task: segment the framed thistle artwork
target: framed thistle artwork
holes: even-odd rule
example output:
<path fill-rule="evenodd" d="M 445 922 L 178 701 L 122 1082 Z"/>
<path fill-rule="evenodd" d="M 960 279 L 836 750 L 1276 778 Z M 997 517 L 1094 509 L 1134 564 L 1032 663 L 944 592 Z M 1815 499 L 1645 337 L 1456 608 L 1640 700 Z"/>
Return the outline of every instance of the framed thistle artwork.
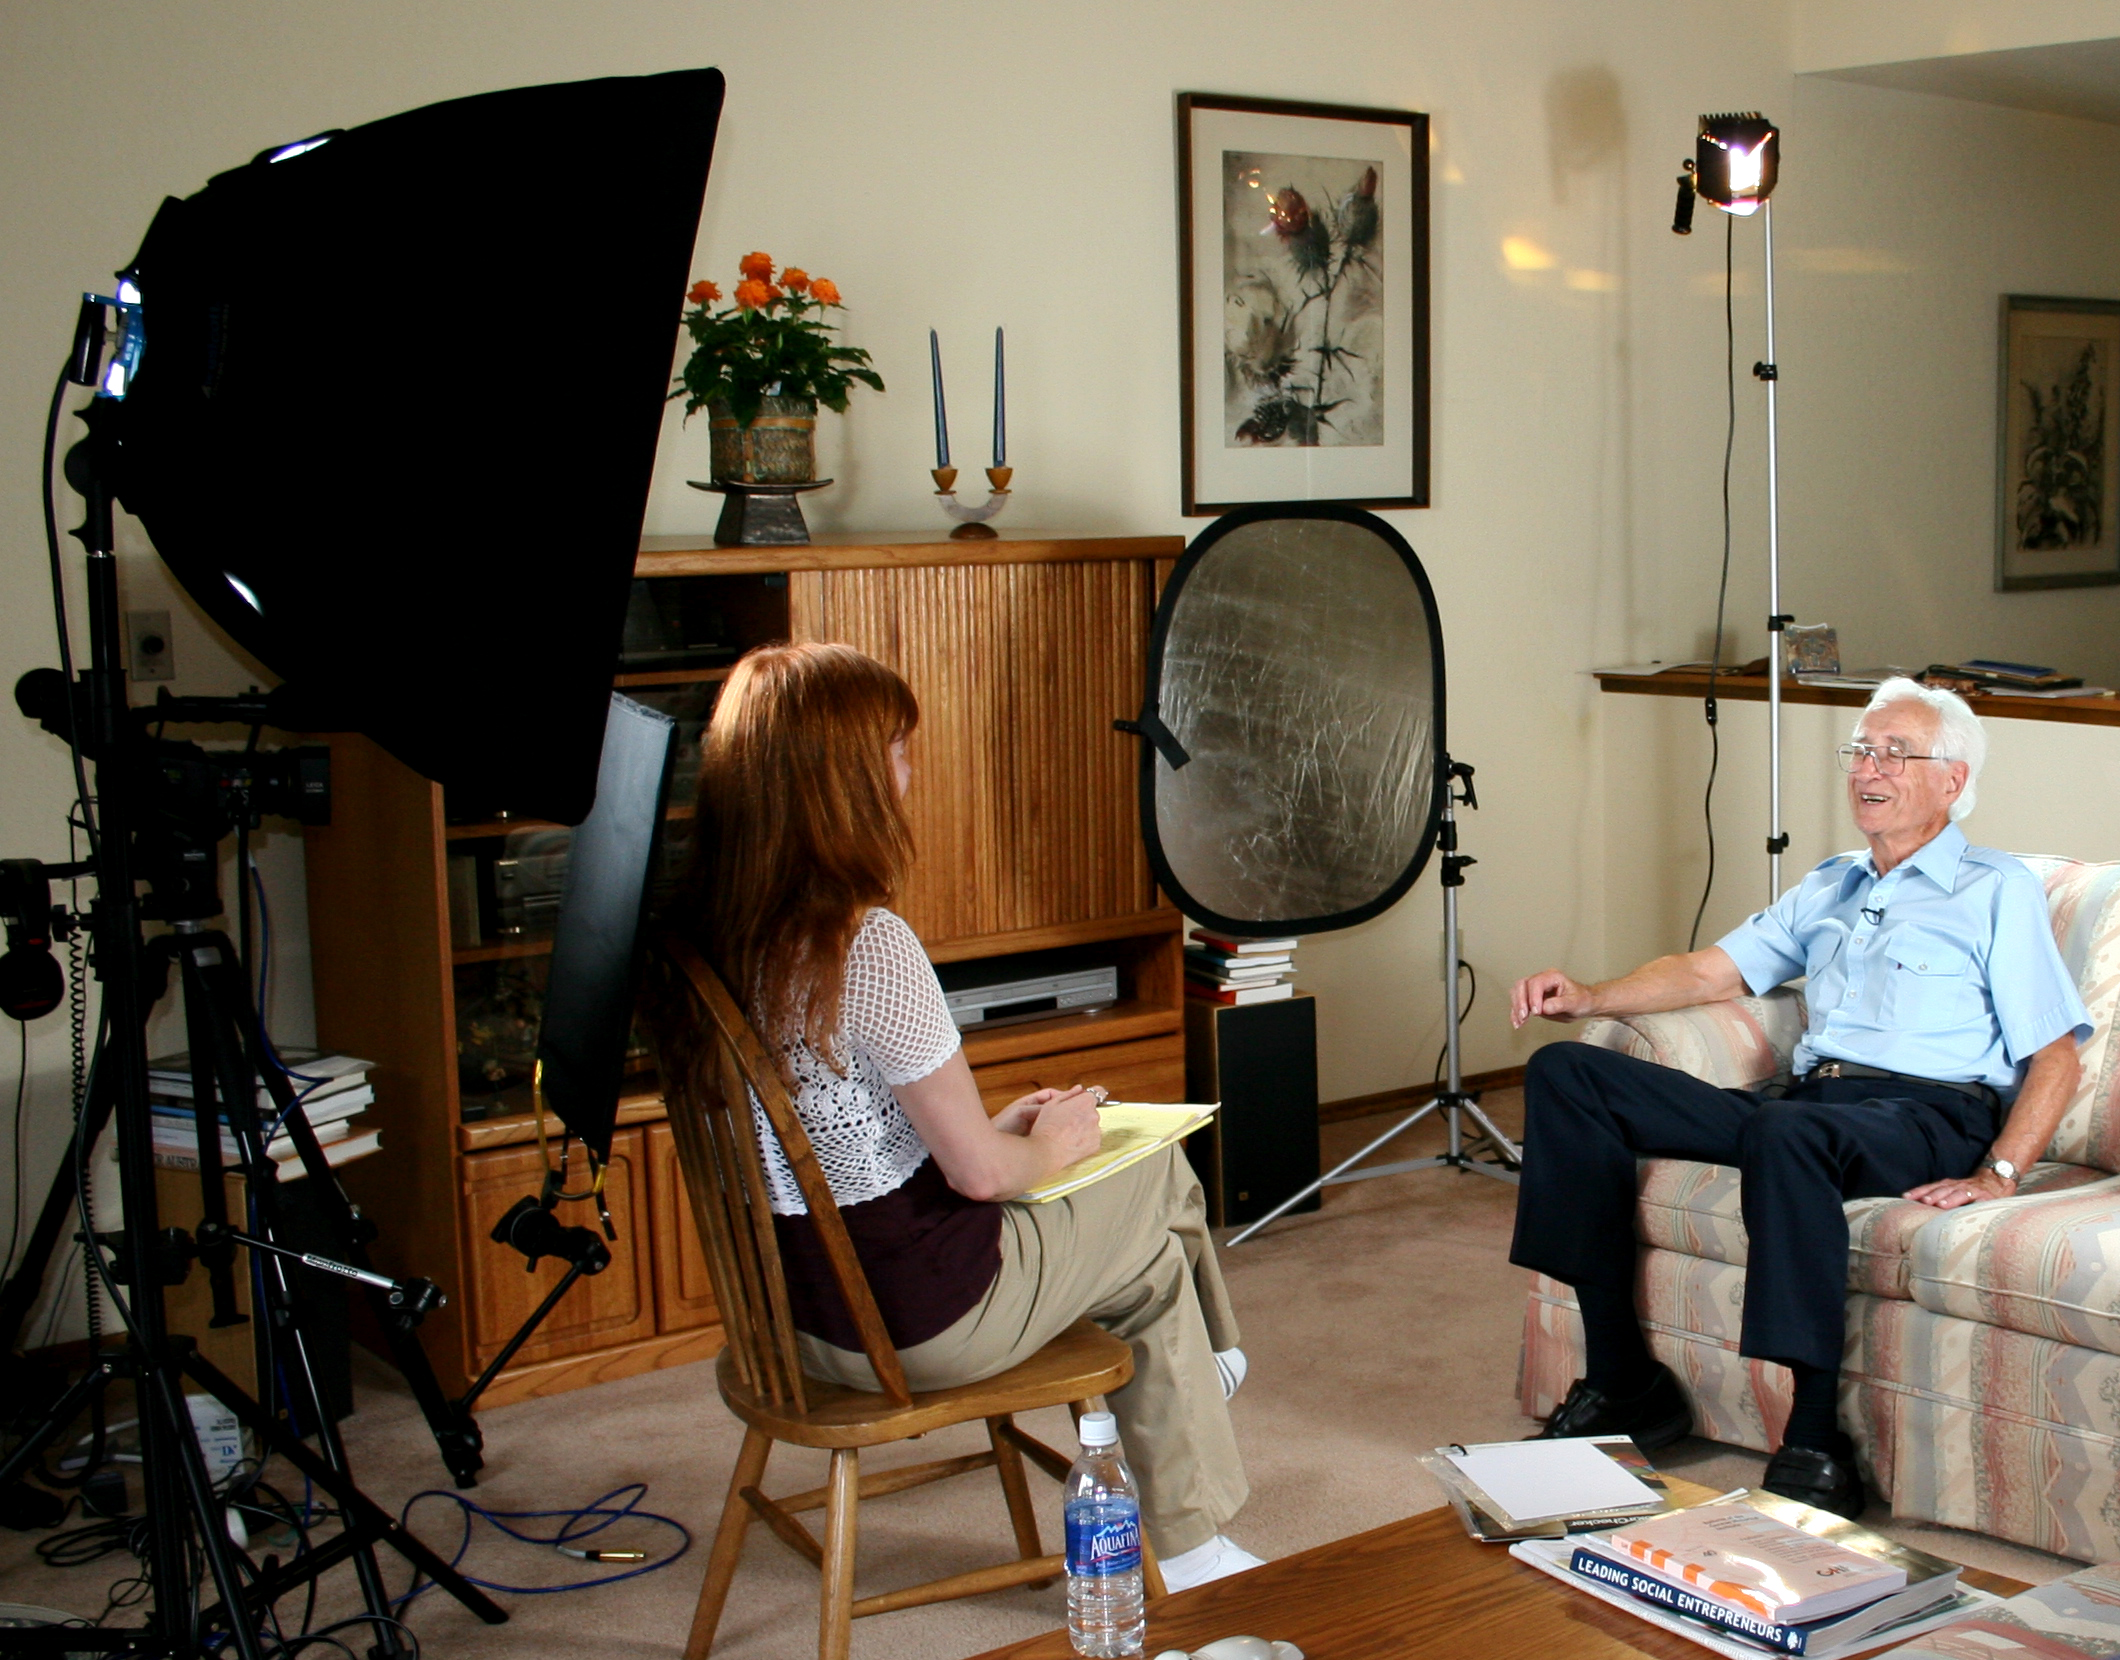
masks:
<path fill-rule="evenodd" d="M 1290 500 L 1331 501 L 1378 509 L 1429 505 L 1429 267 L 1426 115 L 1414 112 L 1188 93 L 1178 98 L 1181 389 L 1183 512 L 1208 517 L 1245 503 Z"/>
<path fill-rule="evenodd" d="M 2003 591 L 2120 584 L 2120 301 L 2009 295 L 2002 300 L 1996 588 Z"/>

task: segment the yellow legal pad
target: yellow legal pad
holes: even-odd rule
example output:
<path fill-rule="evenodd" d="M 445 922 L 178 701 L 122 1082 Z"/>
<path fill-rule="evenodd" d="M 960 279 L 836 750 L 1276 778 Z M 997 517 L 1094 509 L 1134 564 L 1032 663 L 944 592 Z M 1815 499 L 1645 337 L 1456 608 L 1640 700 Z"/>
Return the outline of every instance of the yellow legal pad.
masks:
<path fill-rule="evenodd" d="M 1062 1198 L 1141 1161 L 1163 1147 L 1184 1139 L 1207 1122 L 1220 1104 L 1155 1104 L 1107 1102 L 1100 1109 L 1101 1145 L 1096 1153 L 1067 1167 L 1044 1184 L 1028 1191 L 1021 1197 L 1032 1202 L 1045 1203 Z"/>

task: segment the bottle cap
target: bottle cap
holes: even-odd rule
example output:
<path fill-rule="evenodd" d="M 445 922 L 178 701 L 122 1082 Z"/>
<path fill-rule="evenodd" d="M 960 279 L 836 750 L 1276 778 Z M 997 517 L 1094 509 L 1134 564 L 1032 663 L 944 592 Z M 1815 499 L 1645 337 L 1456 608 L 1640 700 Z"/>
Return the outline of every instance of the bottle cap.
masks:
<path fill-rule="evenodd" d="M 1084 1413 L 1078 1421 L 1078 1434 L 1081 1445 L 1085 1448 L 1102 1447 L 1116 1444 L 1119 1439 L 1115 1416 L 1109 1412 Z"/>

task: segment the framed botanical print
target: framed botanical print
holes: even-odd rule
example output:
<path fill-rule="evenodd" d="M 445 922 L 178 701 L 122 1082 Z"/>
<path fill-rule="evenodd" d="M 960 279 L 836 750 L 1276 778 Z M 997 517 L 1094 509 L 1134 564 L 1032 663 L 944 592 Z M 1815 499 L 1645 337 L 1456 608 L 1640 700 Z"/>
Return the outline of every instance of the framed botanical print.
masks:
<path fill-rule="evenodd" d="M 2120 584 L 2120 326 L 2120 301 L 2009 295 L 2002 300 L 1996 587 L 2003 591 Z"/>
<path fill-rule="evenodd" d="M 1208 517 L 1245 503 L 1288 500 L 1333 501 L 1372 509 L 1429 505 L 1429 289 L 1427 116 L 1413 112 L 1187 93 L 1178 98 L 1183 512 Z"/>

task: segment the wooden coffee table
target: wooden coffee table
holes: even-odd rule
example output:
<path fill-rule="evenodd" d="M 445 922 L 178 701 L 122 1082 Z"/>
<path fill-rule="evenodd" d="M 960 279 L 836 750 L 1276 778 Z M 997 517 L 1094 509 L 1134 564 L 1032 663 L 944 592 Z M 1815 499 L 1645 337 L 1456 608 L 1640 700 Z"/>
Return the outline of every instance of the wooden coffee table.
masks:
<path fill-rule="evenodd" d="M 1486 1660 L 1621 1660 L 1642 1655 L 1667 1660 L 1702 1660 L 1709 1651 L 1581 1593 L 1509 1556 L 1506 1546 L 1472 1541 L 1447 1506 L 1278 1560 L 1246 1573 L 1149 1603 L 1146 1656 L 1241 1633 L 1293 1642 L 1311 1660 L 1402 1660 L 1422 1656 Z M 1063 1629 L 980 1655 L 977 1660 L 1071 1660 L 1068 1636 Z M 2003 1576 L 1966 1568 L 1963 1581 L 2002 1596 L 2029 1588 Z M 1716 1496 L 1710 1489 L 1666 1477 L 1680 1502 L 1699 1503 Z"/>

